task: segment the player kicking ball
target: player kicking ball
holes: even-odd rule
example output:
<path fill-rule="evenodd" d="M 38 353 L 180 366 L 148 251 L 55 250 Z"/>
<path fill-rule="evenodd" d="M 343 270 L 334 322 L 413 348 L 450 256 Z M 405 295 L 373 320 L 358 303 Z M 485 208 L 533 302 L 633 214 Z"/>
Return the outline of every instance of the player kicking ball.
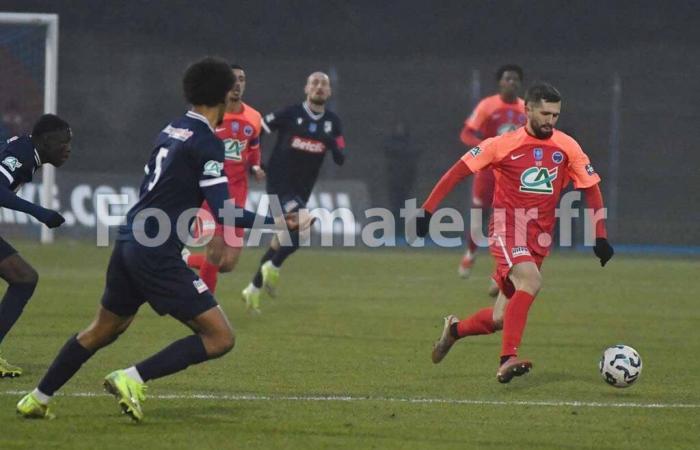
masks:
<path fill-rule="evenodd" d="M 139 201 L 127 212 L 126 224 L 120 228 L 107 271 L 105 290 L 94 321 L 84 330 L 69 338 L 36 388 L 17 403 L 17 413 L 26 418 L 53 418 L 48 406 L 53 395 L 100 349 L 112 343 L 129 327 L 141 305 L 147 302 L 160 315 L 170 315 L 190 328 L 193 333 L 171 344 L 163 350 L 133 366 L 110 373 L 104 380 L 104 388 L 115 397 L 122 411 L 136 421 L 143 420 L 142 404 L 145 398 L 146 382 L 179 372 L 192 365 L 223 356 L 234 347 L 234 332 L 226 316 L 205 284 L 186 265 L 181 256 L 183 244 L 176 230 L 179 220 L 206 200 L 215 217 L 222 223 L 224 213 L 234 217 L 233 226 L 250 227 L 258 220 L 271 225 L 273 220 L 235 207 L 229 198 L 227 177 L 223 173 L 225 155 L 224 144 L 214 133 L 214 128 L 223 119 L 226 95 L 235 83 L 228 63 L 214 58 L 207 58 L 190 66 L 185 72 L 183 82 L 185 97 L 192 106 L 191 110 L 165 127 L 159 134 L 145 169 L 146 175 L 141 185 Z M 285 225 L 290 229 L 298 228 L 298 216 L 287 216 Z"/>
<path fill-rule="evenodd" d="M 55 228 L 64 223 L 64 219 L 58 212 L 38 206 L 15 195 L 24 183 L 31 182 L 34 174 L 46 162 L 60 168 L 70 156 L 72 134 L 68 123 L 52 113 L 41 116 L 34 126 L 31 135 L 15 136 L 0 147 L 0 206 L 29 214 L 50 228 Z M 0 345 L 21 314 L 25 306 L 32 296 L 38 282 L 38 275 L 35 269 L 21 257 L 9 243 L 0 237 L 0 277 L 9 284 L 0 304 Z M 0 356 L 0 378 L 21 376 L 23 371 L 20 367 L 11 364 Z"/>
<path fill-rule="evenodd" d="M 502 343 L 500 363 L 496 376 L 499 383 L 509 383 L 512 378 L 527 373 L 532 367 L 531 361 L 517 357 L 526 324 L 529 309 L 540 289 L 542 281 L 540 267 L 550 248 L 555 220 L 555 210 L 562 191 L 572 179 L 575 188 L 583 191 L 589 208 L 596 212 L 604 208 L 599 186 L 600 178 L 591 165 L 588 157 L 573 138 L 554 128 L 561 111 L 561 94 L 552 86 L 542 82 L 529 88 L 525 97 L 527 121 L 525 126 L 503 135 L 485 140 L 465 154 L 440 180 L 423 205 L 425 215 L 417 220 L 417 232 L 420 237 L 428 234 L 430 218 L 446 195 L 464 178 L 485 169 L 493 168 L 495 179 L 494 212 L 489 223 L 490 251 L 496 262 L 496 269 L 492 276 L 500 289 L 494 306 L 482 309 L 461 321 L 455 315 L 446 316 L 442 335 L 433 347 L 432 361 L 437 364 L 445 357 L 456 341 L 467 336 L 490 334 L 502 329 Z M 603 267 L 612 257 L 614 252 L 607 240 L 604 220 L 595 222 L 596 243 L 593 249 Z"/>

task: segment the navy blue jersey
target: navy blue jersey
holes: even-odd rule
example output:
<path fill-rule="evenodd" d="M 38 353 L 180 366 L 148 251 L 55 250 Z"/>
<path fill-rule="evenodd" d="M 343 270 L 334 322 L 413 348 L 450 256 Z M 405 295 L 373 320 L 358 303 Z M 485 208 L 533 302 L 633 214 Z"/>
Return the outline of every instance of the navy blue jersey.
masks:
<path fill-rule="evenodd" d="M 41 161 L 29 135 L 13 137 L 0 147 L 0 183 L 15 192 L 24 184 L 32 181 L 33 176 L 36 171 L 41 165 Z"/>
<path fill-rule="evenodd" d="M 336 114 L 327 110 L 321 114 L 313 113 L 305 103 L 291 106 L 274 113 L 267 114 L 261 123 L 267 133 L 278 132 L 277 141 L 266 167 L 268 178 L 268 193 L 273 194 L 298 196 L 307 200 L 314 186 L 326 154 L 327 150 L 343 151 L 345 145 L 340 120 Z"/>
<path fill-rule="evenodd" d="M 153 216 L 152 210 L 162 211 L 172 227 L 168 238 L 181 246 L 182 242 L 177 237 L 176 224 L 186 210 L 200 208 L 204 198 L 201 188 L 227 182 L 227 178 L 223 173 L 224 153 L 224 144 L 217 138 L 205 117 L 190 110 L 185 115 L 169 124 L 159 133 L 149 160 L 144 169 L 146 174 L 140 188 L 140 198 L 127 214 L 127 224 L 119 230 L 122 236 L 131 236 L 135 229 L 134 225 L 135 219 L 142 211 L 144 215 Z M 154 217 L 145 222 L 146 235 L 153 238 L 159 231 L 158 222 Z"/>

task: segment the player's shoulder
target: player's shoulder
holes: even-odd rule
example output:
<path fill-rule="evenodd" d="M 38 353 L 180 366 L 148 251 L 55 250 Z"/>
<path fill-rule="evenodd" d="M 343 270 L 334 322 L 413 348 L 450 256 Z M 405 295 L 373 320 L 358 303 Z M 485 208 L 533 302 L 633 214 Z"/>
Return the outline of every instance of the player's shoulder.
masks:
<path fill-rule="evenodd" d="M 555 144 L 567 153 L 571 152 L 576 153 L 583 151 L 580 145 L 574 138 L 562 131 L 554 128 L 551 139 Z"/>
<path fill-rule="evenodd" d="M 38 157 L 35 151 L 34 145 L 29 135 L 22 135 L 20 136 L 14 136 L 7 140 L 0 148 L 0 155 L 5 155 L 14 157 L 18 159 L 22 162 L 31 162 L 31 160 L 35 160 L 38 165 Z"/>
<path fill-rule="evenodd" d="M 502 102 L 499 95 L 495 93 L 495 95 L 488 96 L 482 99 L 477 105 L 476 109 L 487 111 L 491 111 L 496 109 L 500 106 Z"/>
<path fill-rule="evenodd" d="M 336 122 L 340 122 L 340 117 L 334 111 L 327 109 L 325 111 L 325 119 L 327 120 L 331 120 Z"/>
<path fill-rule="evenodd" d="M 260 120 L 262 116 L 260 112 L 249 104 L 245 103 L 243 103 L 244 107 L 244 115 L 254 120 Z"/>

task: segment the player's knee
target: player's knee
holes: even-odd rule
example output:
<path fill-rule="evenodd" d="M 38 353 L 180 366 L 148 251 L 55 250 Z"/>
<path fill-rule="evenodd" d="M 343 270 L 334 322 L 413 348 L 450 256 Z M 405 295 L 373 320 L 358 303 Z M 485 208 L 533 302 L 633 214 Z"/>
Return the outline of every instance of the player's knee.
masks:
<path fill-rule="evenodd" d="M 235 268 L 237 264 L 238 260 L 238 259 L 237 255 L 233 257 L 224 257 L 219 267 L 219 272 L 222 273 L 227 273 L 232 272 Z"/>
<path fill-rule="evenodd" d="M 500 289 L 496 283 L 492 281 L 491 285 L 489 287 L 487 292 L 489 297 L 493 298 L 497 298 Z"/>
<path fill-rule="evenodd" d="M 503 328 L 503 324 L 504 308 L 500 309 L 498 308 L 494 308 L 492 315 L 494 330 L 500 330 Z"/>
<path fill-rule="evenodd" d="M 35 287 L 38 283 L 39 279 L 39 275 L 37 271 L 31 266 L 27 264 L 23 264 L 15 269 L 8 279 L 10 284 L 18 284 L 30 286 Z"/>
<path fill-rule="evenodd" d="M 202 336 L 202 338 L 207 354 L 211 358 L 217 358 L 222 356 L 231 351 L 235 345 L 235 335 L 232 329 L 229 326 L 228 329 L 223 329 L 216 332 L 214 335 Z"/>

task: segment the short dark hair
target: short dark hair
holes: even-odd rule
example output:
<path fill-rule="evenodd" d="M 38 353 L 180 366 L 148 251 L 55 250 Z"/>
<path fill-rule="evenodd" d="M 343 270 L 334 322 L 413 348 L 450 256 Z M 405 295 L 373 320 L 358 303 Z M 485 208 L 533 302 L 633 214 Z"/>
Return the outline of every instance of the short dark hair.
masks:
<path fill-rule="evenodd" d="M 66 130 L 70 130 L 70 126 L 67 122 L 56 115 L 52 114 L 43 114 L 37 121 L 33 127 L 32 136 L 39 137 L 47 133 Z"/>
<path fill-rule="evenodd" d="M 207 57 L 199 61 L 190 65 L 186 70 L 183 79 L 183 89 L 185 97 L 190 104 L 195 105 L 201 105 L 213 107 L 225 102 L 226 94 L 232 89 L 234 82 L 234 78 L 228 63 L 220 58 L 211 57 Z"/>
<path fill-rule="evenodd" d="M 559 91 L 552 85 L 546 82 L 538 82 L 528 88 L 525 94 L 525 103 L 537 103 L 543 100 L 546 102 L 552 102 L 554 103 L 562 101 L 562 97 Z"/>
<path fill-rule="evenodd" d="M 245 69 L 240 65 L 236 63 L 234 63 L 230 65 L 231 70 L 232 69 L 242 70 L 244 71 Z"/>
<path fill-rule="evenodd" d="M 496 75 L 496 81 L 500 81 L 504 73 L 508 71 L 512 71 L 517 73 L 521 81 L 525 80 L 524 79 L 524 74 L 523 70 L 519 65 L 511 64 L 507 64 L 498 68 Z"/>

